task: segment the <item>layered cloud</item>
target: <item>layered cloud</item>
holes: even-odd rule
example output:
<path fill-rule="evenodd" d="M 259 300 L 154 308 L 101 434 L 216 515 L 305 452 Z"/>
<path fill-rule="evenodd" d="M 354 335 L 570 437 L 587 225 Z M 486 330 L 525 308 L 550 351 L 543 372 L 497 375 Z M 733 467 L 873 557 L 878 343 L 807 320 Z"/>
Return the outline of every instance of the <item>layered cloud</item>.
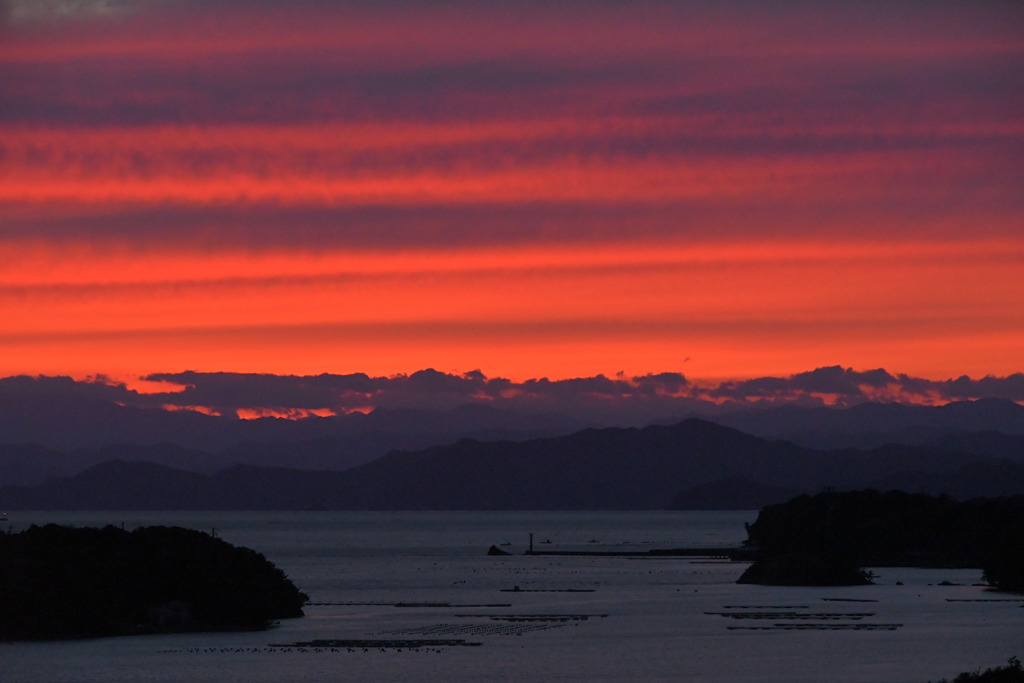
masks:
<path fill-rule="evenodd" d="M 483 366 L 522 383 L 529 377 L 644 376 L 683 364 L 694 378 L 783 376 L 842 357 L 858 367 L 897 366 L 919 377 L 1010 375 L 1019 370 L 1024 306 L 1024 86 L 1023 11 L 1015 4 L 934 3 L 881 8 L 835 3 L 429 3 L 193 1 L 6 0 L 0 14 L 0 374 L 141 375 L 162 367 L 310 375 L 325 371 L 380 376 L 438 366 L 452 376 Z M 722 384 L 718 400 L 756 389 Z"/>
<path fill-rule="evenodd" d="M 474 371 L 461 374 L 442 373 L 432 369 L 387 377 L 362 374 L 299 376 L 260 374 L 186 372 L 153 374 L 127 385 L 102 377 L 79 381 L 64 377 L 11 377 L 0 380 L 0 398 L 5 405 L 28 404 L 42 400 L 51 405 L 69 405 L 78 402 L 170 410 L 191 410 L 213 415 L 244 418 L 275 417 L 297 418 L 365 413 L 380 409 L 442 411 L 470 405 L 480 405 L 521 414 L 558 414 L 625 424 L 697 414 L 710 414 L 746 408 L 791 404 L 847 407 L 873 401 L 939 405 L 953 401 L 998 397 L 1024 403 L 1024 375 L 976 378 L 962 377 L 937 381 L 890 373 L 883 369 L 861 371 L 832 365 L 789 376 L 708 383 L 693 382 L 680 373 L 670 372 L 637 376 L 597 376 L 552 380 L 541 378 L 519 382 Z"/>
<path fill-rule="evenodd" d="M 1024 374 L 1018 373 L 1005 377 L 987 377 L 975 379 L 966 376 L 938 381 L 912 377 L 905 374 L 893 375 L 883 369 L 859 371 L 839 366 L 829 366 L 787 377 L 768 377 L 723 383 L 707 391 L 706 395 L 718 399 L 753 401 L 768 399 L 774 402 L 799 401 L 807 397 L 813 397 L 828 404 L 846 406 L 869 401 L 923 403 L 929 404 L 960 400 L 972 400 L 982 398 L 1003 398 L 1015 401 L 1024 401 Z"/>
<path fill-rule="evenodd" d="M 146 395 L 144 401 L 180 405 L 205 405 L 227 414 L 241 409 L 268 406 L 283 408 L 326 409 L 339 413 L 378 408 L 438 409 L 476 403 L 518 411 L 549 409 L 570 413 L 601 406 L 630 415 L 640 408 L 658 416 L 661 409 L 666 417 L 683 410 L 710 411 L 754 405 L 777 405 L 791 402 L 849 406 L 871 401 L 938 404 L 959 400 L 998 398 L 1024 402 L 1024 374 L 976 379 L 965 376 L 937 381 L 890 373 L 883 369 L 860 371 L 840 366 L 829 366 L 793 375 L 714 383 L 695 383 L 681 373 L 669 372 L 630 377 L 621 374 L 551 380 L 543 378 L 517 382 L 476 371 L 458 375 L 427 369 L 408 375 L 375 378 L 364 374 L 303 377 L 221 373 L 160 373 L 143 378 L 150 382 L 164 382 L 182 390 Z"/>

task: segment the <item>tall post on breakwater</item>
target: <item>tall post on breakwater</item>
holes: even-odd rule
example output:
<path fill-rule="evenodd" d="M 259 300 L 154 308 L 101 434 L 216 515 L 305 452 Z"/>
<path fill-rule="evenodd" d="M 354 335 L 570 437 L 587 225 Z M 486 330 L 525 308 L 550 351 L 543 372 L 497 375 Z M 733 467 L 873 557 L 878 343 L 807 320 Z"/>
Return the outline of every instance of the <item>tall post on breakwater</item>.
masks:
<path fill-rule="evenodd" d="M 532 533 L 533 532 L 529 533 L 529 553 L 533 553 L 534 548 L 533 547 L 533 538 L 534 534 Z"/>

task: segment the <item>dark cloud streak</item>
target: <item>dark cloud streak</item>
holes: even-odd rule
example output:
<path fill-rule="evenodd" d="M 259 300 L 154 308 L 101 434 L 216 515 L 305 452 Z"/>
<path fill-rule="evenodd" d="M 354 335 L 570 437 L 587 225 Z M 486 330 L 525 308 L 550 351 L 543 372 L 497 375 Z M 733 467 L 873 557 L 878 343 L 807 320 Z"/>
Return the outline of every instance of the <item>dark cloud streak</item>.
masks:
<path fill-rule="evenodd" d="M 208 372 L 155 373 L 141 379 L 185 389 L 143 394 L 103 377 L 78 382 L 66 377 L 10 377 L 0 380 L 0 400 L 12 404 L 20 398 L 64 403 L 83 400 L 140 407 L 205 407 L 227 416 L 240 410 L 269 408 L 282 411 L 326 409 L 338 413 L 378 408 L 434 410 L 476 404 L 522 413 L 553 411 L 581 417 L 599 412 L 605 416 L 621 415 L 633 419 L 645 413 L 652 419 L 694 412 L 710 413 L 736 407 L 798 404 L 850 406 L 872 401 L 912 403 L 1001 398 L 1024 403 L 1024 374 L 974 379 L 965 376 L 939 381 L 892 374 L 882 369 L 860 371 L 834 365 L 785 377 L 767 377 L 723 382 L 717 385 L 695 384 L 680 373 L 670 372 L 630 377 L 601 375 L 561 380 L 535 379 L 517 382 L 475 371 L 455 375 L 430 369 L 387 377 L 373 377 L 362 373 L 307 376 Z"/>
<path fill-rule="evenodd" d="M 187 243 L 194 248 L 225 251 L 238 246 L 253 251 L 279 249 L 369 249 L 400 244 L 408 250 L 452 245 L 467 247 L 563 244 L 577 242 L 688 238 L 702 240 L 709 234 L 721 238 L 766 238 L 762 225 L 786 225 L 786 235 L 816 237 L 823 221 L 830 221 L 830 240 L 862 237 L 865 223 L 899 217 L 902 238 L 964 239 L 961 223 L 947 220 L 953 211 L 971 211 L 974 221 L 986 224 L 986 234 L 1017 237 L 1017 225 L 1001 222 L 988 197 L 949 195 L 928 203 L 906 205 L 889 198 L 853 198 L 814 205 L 811 201 L 795 207 L 788 202 L 737 198 L 725 206 L 721 201 L 700 199 L 649 204 L 624 202 L 599 204 L 571 201 L 542 201 L 515 203 L 376 205 L 349 207 L 258 205 L 226 205 L 195 207 L 176 205 L 121 207 L 116 212 L 25 208 L 11 213 L 0 225 L 0 241 L 23 239 L 27 236 L 63 242 L 86 242 L 95 245 L 132 243 L 138 251 L 173 249 Z M 1006 197 L 1006 205 L 1024 208 L 1024 196 Z"/>

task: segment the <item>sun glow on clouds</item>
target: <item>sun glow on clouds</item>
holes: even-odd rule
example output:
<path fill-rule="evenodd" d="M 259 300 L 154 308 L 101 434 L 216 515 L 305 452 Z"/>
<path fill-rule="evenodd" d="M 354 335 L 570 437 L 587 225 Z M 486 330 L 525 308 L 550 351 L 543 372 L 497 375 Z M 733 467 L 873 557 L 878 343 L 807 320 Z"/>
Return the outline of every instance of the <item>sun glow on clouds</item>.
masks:
<path fill-rule="evenodd" d="M 385 375 L 436 366 L 457 372 L 474 366 L 517 379 L 684 370 L 691 376 L 731 377 L 789 373 L 839 361 L 859 367 L 884 366 L 928 377 L 1019 371 L 1024 327 L 1024 97 L 1019 6 L 946 3 L 877 13 L 844 5 L 752 7 L 743 3 L 537 6 L 405 3 L 399 11 L 362 3 L 204 3 L 13 2 L 0 34 L 0 304 L 0 373 L 142 374 L 179 368 L 271 372 L 365 371 Z"/>
<path fill-rule="evenodd" d="M 833 365 L 787 376 L 694 382 L 679 373 L 580 377 L 562 380 L 534 379 L 520 382 L 500 377 L 488 377 L 478 370 L 460 374 L 427 370 L 385 377 L 362 374 L 276 375 L 257 373 L 190 372 L 149 375 L 144 379 L 154 385 L 164 381 L 179 388 L 158 394 L 140 394 L 109 378 L 75 383 L 65 378 L 11 378 L 0 381 L 0 389 L 8 395 L 72 392 L 101 401 L 115 400 L 121 406 L 183 410 L 240 419 L 325 417 L 368 413 L 378 408 L 434 410 L 480 404 L 528 416 L 548 411 L 575 416 L 603 414 L 605 418 L 649 420 L 653 416 L 685 412 L 714 413 L 716 409 L 785 404 L 852 406 L 869 401 L 900 402 L 939 405 L 962 399 L 997 398 L 1024 401 L 1024 374 L 973 380 L 965 376 L 938 382 L 902 374 L 893 375 L 882 369 L 863 371 Z"/>
<path fill-rule="evenodd" d="M 256 419 L 269 418 L 292 419 L 304 419 L 312 417 L 329 417 L 337 414 L 332 410 L 327 408 L 306 409 L 274 407 L 256 407 L 236 410 L 239 419 Z M 349 412 L 365 412 L 365 410 L 360 410 L 354 409 Z"/>

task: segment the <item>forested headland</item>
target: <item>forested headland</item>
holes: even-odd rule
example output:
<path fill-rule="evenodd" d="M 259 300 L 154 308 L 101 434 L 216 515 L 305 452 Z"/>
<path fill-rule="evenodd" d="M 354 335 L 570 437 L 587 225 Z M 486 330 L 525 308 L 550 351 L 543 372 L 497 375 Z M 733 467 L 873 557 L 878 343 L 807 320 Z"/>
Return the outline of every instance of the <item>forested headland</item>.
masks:
<path fill-rule="evenodd" d="M 748 527 L 748 544 L 758 548 L 759 559 L 740 580 L 749 583 L 854 584 L 870 580 L 862 568 L 892 566 L 982 568 L 985 580 L 996 590 L 1024 591 L 1024 496 L 976 499 L 959 502 L 947 497 L 891 491 L 864 490 L 843 492 L 827 491 L 813 496 L 802 495 L 782 504 L 762 508 L 756 521 Z"/>
<path fill-rule="evenodd" d="M 283 572 L 254 550 L 234 546 L 208 533 L 176 527 L 145 527 L 130 531 L 110 526 L 102 528 L 74 528 L 50 524 L 11 534 L 0 534 L 0 640 L 53 639 L 183 631 L 264 629 L 275 620 L 301 616 L 307 596 L 298 590 Z"/>

